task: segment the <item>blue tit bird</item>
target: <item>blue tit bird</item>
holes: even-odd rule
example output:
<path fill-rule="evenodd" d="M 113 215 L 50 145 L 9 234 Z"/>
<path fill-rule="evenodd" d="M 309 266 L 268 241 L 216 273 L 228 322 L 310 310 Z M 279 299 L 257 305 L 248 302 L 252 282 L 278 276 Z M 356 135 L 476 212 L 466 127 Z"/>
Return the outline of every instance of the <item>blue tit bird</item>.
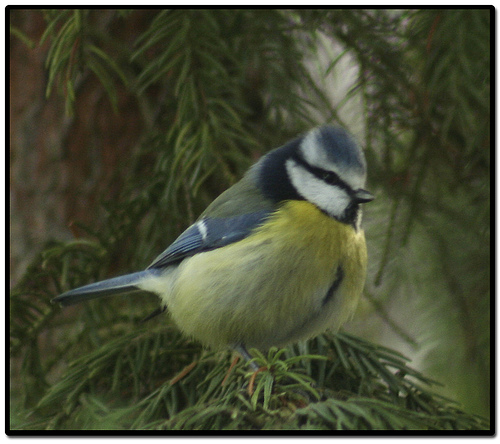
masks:
<path fill-rule="evenodd" d="M 364 286 L 367 263 L 367 253 L 364 233 L 361 227 L 361 205 L 374 199 L 373 195 L 364 189 L 366 177 L 366 164 L 363 152 L 346 130 L 336 126 L 323 126 L 314 129 L 265 155 L 250 168 L 241 180 L 224 192 L 211 203 L 195 223 L 188 228 L 144 270 L 84 286 L 64 293 L 52 300 L 65 306 L 103 296 L 134 291 L 144 291 L 156 294 L 182 332 L 213 349 L 232 348 L 250 361 L 249 347 L 264 350 L 274 346 L 279 347 L 316 336 L 329 328 L 335 331 L 353 315 Z"/>

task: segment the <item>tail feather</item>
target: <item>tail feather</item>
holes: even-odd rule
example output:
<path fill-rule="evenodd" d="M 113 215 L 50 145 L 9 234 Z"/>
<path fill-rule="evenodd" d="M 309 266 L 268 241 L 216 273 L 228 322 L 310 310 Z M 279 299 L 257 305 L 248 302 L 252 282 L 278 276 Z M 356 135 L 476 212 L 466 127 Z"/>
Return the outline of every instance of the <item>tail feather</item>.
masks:
<path fill-rule="evenodd" d="M 109 279 L 80 287 L 64 293 L 52 299 L 51 303 L 58 303 L 64 306 L 72 305 L 84 301 L 111 295 L 123 293 L 127 293 L 141 290 L 139 284 L 147 278 L 160 272 L 156 269 L 151 269 Z"/>

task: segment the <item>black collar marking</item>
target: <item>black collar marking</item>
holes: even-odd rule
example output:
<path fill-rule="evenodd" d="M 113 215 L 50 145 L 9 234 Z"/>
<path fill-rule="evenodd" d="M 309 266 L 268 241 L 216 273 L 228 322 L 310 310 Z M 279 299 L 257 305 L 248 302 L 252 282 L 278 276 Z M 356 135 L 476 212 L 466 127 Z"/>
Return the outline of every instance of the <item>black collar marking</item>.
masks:
<path fill-rule="evenodd" d="M 322 306 L 324 306 L 329 302 L 331 301 L 335 293 L 338 289 L 344 277 L 344 273 L 342 267 L 339 265 L 336 272 L 336 276 L 334 281 L 328 290 L 322 302 Z"/>

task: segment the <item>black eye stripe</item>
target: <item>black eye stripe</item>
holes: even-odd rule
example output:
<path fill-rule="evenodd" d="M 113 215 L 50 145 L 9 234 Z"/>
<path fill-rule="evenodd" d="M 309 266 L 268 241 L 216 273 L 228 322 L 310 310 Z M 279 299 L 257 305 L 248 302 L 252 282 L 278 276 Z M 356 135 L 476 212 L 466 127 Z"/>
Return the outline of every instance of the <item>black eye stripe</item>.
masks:
<path fill-rule="evenodd" d="M 352 191 L 350 187 L 343 181 L 340 178 L 337 174 L 331 171 L 325 170 L 321 168 L 312 166 L 305 161 L 300 155 L 295 155 L 292 159 L 316 177 L 321 180 L 328 184 L 337 186 L 345 190 L 350 194 Z"/>
<path fill-rule="evenodd" d="M 312 173 L 314 174 L 322 180 L 329 184 L 333 185 L 337 185 L 341 186 L 341 182 L 342 182 L 338 176 L 338 175 L 333 172 L 329 171 L 326 171 L 319 168 L 315 168 L 318 170 L 317 173 Z"/>

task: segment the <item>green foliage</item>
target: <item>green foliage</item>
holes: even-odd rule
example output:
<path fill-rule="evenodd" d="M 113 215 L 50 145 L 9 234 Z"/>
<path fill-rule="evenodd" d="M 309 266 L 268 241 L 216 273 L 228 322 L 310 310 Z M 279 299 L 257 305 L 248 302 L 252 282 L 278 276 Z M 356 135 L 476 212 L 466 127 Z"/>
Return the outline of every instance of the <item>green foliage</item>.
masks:
<path fill-rule="evenodd" d="M 41 45 L 50 37 L 51 43 L 46 60 L 46 65 L 48 72 L 48 77 L 46 93 L 47 97 L 51 94 L 53 88 L 57 84 L 66 97 L 66 112 L 72 114 L 75 98 L 75 83 L 79 75 L 84 69 L 92 71 L 103 85 L 114 108 L 117 112 L 117 97 L 115 85 L 115 75 L 126 85 L 127 81 L 125 74 L 111 56 L 94 44 L 95 40 L 102 40 L 103 36 L 96 32 L 89 32 L 96 28 L 91 28 L 88 23 L 90 10 L 49 10 L 45 12 L 48 25 L 40 40 Z"/>
<path fill-rule="evenodd" d="M 309 343 L 289 349 L 271 350 L 267 357 L 258 354 L 256 360 L 263 367 L 255 373 L 246 371 L 246 364 L 238 363 L 228 375 L 229 356 L 210 353 L 200 355 L 200 349 L 187 343 L 173 330 L 142 329 L 128 334 L 124 333 L 85 356 L 74 361 L 59 381 L 49 389 L 38 405 L 32 418 L 19 426 L 24 429 L 53 429 L 222 430 L 274 429 L 337 430 L 483 430 L 489 425 L 483 418 L 464 414 L 448 401 L 434 395 L 424 387 L 433 382 L 407 366 L 405 358 L 392 350 L 371 344 L 350 335 L 321 336 Z M 301 352 L 313 350 L 319 354 L 297 354 Z"/>
<path fill-rule="evenodd" d="M 74 361 L 59 381 L 49 389 L 36 408 L 34 417 L 19 426 L 25 429 L 69 429 L 208 430 L 281 429 L 354 430 L 485 430 L 488 425 L 484 419 L 464 414 L 448 401 L 434 395 L 422 387 L 433 382 L 407 366 L 404 357 L 384 347 L 379 347 L 349 335 L 321 336 L 301 348 L 312 348 L 320 354 L 297 354 L 298 348 L 269 351 L 267 358 L 259 353 L 256 362 L 264 366 L 256 373 L 247 373 L 246 364 L 238 364 L 228 376 L 229 359 L 212 353 L 199 356 L 200 349 L 188 344 L 182 345 L 183 340 L 174 330 L 142 329 L 129 334 L 124 333 L 85 356 Z"/>
<path fill-rule="evenodd" d="M 118 113 L 120 93 L 135 96 L 147 129 L 132 157 L 124 161 L 116 175 L 125 178 L 119 198 L 101 203 L 105 213 L 92 227 L 81 227 L 89 239 L 45 244 L 11 294 L 12 426 L 18 429 L 269 430 L 486 430 L 490 424 L 470 412 L 487 414 L 489 396 L 490 130 L 490 10 L 175 10 L 151 11 L 43 10 L 47 25 L 39 43 L 46 47 L 47 96 L 57 88 L 64 98 L 68 113 L 77 110 L 84 80 L 95 77 Z M 253 375 L 240 363 L 227 378 L 228 356 L 206 352 L 180 336 L 164 316 L 142 325 L 140 321 L 158 305 L 145 295 L 99 300 L 61 312 L 48 301 L 60 292 L 102 278 L 143 268 L 204 209 L 215 196 L 235 182 L 258 155 L 319 122 L 349 123 L 346 109 L 359 103 L 356 113 L 364 126 L 361 132 L 369 166 L 369 186 L 378 199 L 366 209 L 365 225 L 371 257 L 367 289 L 376 311 L 408 348 L 428 347 L 426 353 L 416 352 L 434 377 L 445 381 L 453 398 L 458 398 L 467 411 L 432 392 L 445 390 L 407 365 L 403 355 L 346 334 L 319 337 L 309 343 L 253 356 L 263 370 Z M 319 84 L 339 78 L 344 81 L 345 94 Z M 11 34 L 29 46 L 33 43 L 20 28 L 11 27 Z M 117 23 L 127 31 L 127 40 L 108 25 Z M 458 377 L 447 378 L 451 361 Z M 325 45 L 329 49 L 327 61 L 320 62 Z M 140 16 L 137 27 L 126 20 Z"/>
<path fill-rule="evenodd" d="M 422 82 L 426 85 L 428 102 L 424 106 L 429 119 L 435 122 L 440 122 L 439 139 L 445 145 L 458 144 L 463 145 L 463 152 L 453 160 L 458 163 L 457 173 L 462 174 L 458 178 L 467 178 L 476 165 L 488 160 L 488 150 L 476 150 L 489 141 L 489 120 L 479 118 L 490 113 L 490 15 L 487 10 L 470 12 L 464 8 L 451 11 L 436 11 L 432 14 L 419 14 L 415 23 L 415 39 L 426 39 L 426 58 L 422 73 Z"/>

